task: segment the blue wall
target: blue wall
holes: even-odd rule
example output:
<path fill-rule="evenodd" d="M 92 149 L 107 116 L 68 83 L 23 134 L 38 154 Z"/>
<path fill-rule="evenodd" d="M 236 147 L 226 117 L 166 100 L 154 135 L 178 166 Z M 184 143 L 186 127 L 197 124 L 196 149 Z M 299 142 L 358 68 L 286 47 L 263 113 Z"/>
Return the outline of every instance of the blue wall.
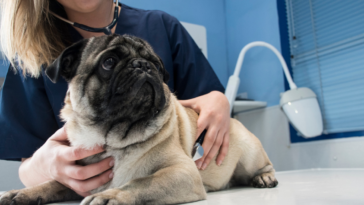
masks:
<path fill-rule="evenodd" d="M 144 9 L 162 10 L 174 16 L 181 21 L 205 26 L 207 33 L 207 39 L 208 59 L 210 63 L 223 85 L 226 86 L 228 78 L 227 65 L 226 39 L 225 24 L 225 17 L 224 0 L 172 0 L 132 0 L 118 0 L 121 2 L 133 7 Z"/>
<path fill-rule="evenodd" d="M 280 51 L 280 39 L 278 19 L 276 0 L 226 0 L 226 17 L 227 39 L 227 52 L 229 73 L 232 74 L 235 68 L 236 62 L 241 49 L 247 44 L 253 41 L 264 41 L 270 43 Z M 273 52 L 266 48 L 262 47 L 255 47 L 248 51 L 245 58 L 240 75 L 240 79 L 241 83 L 239 88 L 239 92 L 248 92 L 248 97 L 260 101 L 265 101 L 271 106 L 279 104 L 280 97 L 279 94 L 285 91 L 284 86 L 284 80 L 283 71 L 278 59 Z"/>

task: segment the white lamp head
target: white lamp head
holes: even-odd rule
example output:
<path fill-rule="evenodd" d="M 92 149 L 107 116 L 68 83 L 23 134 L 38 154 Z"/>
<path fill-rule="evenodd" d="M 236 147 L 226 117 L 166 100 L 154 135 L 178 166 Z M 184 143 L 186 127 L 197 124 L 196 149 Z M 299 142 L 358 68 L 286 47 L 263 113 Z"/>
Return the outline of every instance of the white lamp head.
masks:
<path fill-rule="evenodd" d="M 317 101 L 317 98 L 314 92 L 308 88 L 297 88 L 296 84 L 293 81 L 288 68 L 282 56 L 278 50 L 273 46 L 265 42 L 258 41 L 256 42 L 252 42 L 248 44 L 241 50 L 235 69 L 234 74 L 230 77 L 225 93 L 230 105 L 230 114 L 232 109 L 238 89 L 240 81 L 239 78 L 239 74 L 243 63 L 244 57 L 246 53 L 249 49 L 253 47 L 260 46 L 266 47 L 273 51 L 276 55 L 280 61 L 286 77 L 290 87 L 290 90 L 282 94 L 280 104 L 286 115 L 291 123 L 302 136 L 306 138 L 309 138 L 321 135 L 323 131 L 323 126 L 321 113 L 320 108 Z"/>
<path fill-rule="evenodd" d="M 285 92 L 281 94 L 280 106 L 283 110 L 291 123 L 295 128 L 303 137 L 308 138 L 315 137 L 321 135 L 323 131 L 323 126 L 322 117 L 319 105 L 315 94 L 312 90 L 308 88 L 302 87 L 303 88 L 292 89 Z"/>

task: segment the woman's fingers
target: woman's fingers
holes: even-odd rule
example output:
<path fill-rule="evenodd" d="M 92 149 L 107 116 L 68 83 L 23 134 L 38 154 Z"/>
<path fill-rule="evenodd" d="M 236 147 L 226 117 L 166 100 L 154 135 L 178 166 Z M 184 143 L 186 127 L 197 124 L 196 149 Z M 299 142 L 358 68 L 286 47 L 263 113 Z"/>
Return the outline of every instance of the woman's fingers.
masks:
<path fill-rule="evenodd" d="M 195 140 L 196 138 L 196 141 L 201 134 L 206 128 L 208 122 L 207 121 L 206 117 L 202 114 L 203 115 L 200 115 L 197 121 L 197 128 Z M 203 160 L 203 156 L 202 158 L 196 161 L 195 162 L 196 165 L 199 170 L 202 166 Z M 206 140 L 206 135 L 205 134 L 204 142 L 208 140 Z M 206 143 L 202 143 L 203 145 Z M 204 149 L 204 153 L 206 152 Z"/>
<path fill-rule="evenodd" d="M 204 149 L 204 156 L 200 159 L 196 161 L 196 166 L 200 169 L 205 169 L 214 157 L 219 153 L 216 159 L 217 166 L 221 164 L 225 157 L 228 150 L 229 144 L 229 128 L 230 118 L 229 107 L 229 103 L 227 99 L 223 93 L 217 91 L 213 91 L 205 95 L 189 100 L 181 100 L 179 101 L 183 106 L 191 108 L 200 114 L 197 123 L 197 133 L 196 140 L 205 128 L 208 130 L 203 143 L 202 146 Z"/>
<path fill-rule="evenodd" d="M 203 161 L 201 169 L 203 170 L 206 169 L 206 168 L 211 161 L 217 154 L 221 146 L 223 140 L 223 136 L 221 136 L 221 132 L 219 132 L 215 137 L 215 139 L 211 145 L 209 145 L 210 147 L 209 151 L 208 151 L 203 159 L 205 161 Z"/>
<path fill-rule="evenodd" d="M 103 148 L 99 146 L 95 147 L 91 150 L 84 149 L 79 147 L 72 147 L 64 146 L 61 150 L 59 154 L 60 156 L 61 157 L 67 161 L 74 161 L 78 160 L 83 159 L 90 156 L 103 152 L 104 150 Z"/>
<path fill-rule="evenodd" d="M 222 145 L 220 149 L 219 153 L 216 159 L 216 163 L 219 167 L 221 165 L 224 159 L 227 154 L 229 146 L 229 132 L 226 132 L 223 139 Z"/>
<path fill-rule="evenodd" d="M 195 162 L 198 169 L 204 170 L 208 166 L 211 161 L 218 153 L 224 141 L 225 134 L 228 129 L 229 123 L 226 123 L 223 116 L 219 115 L 215 116 L 211 110 L 205 110 L 200 113 L 197 124 L 197 131 L 198 137 L 203 130 L 207 128 L 207 132 L 202 146 L 204 149 L 204 156 L 200 159 Z M 220 159 L 224 159 L 224 157 L 220 157 Z"/>
<path fill-rule="evenodd" d="M 65 167 L 65 173 L 68 177 L 79 180 L 85 180 L 91 178 L 104 172 L 114 166 L 114 160 L 111 156 L 97 163 L 92 164 L 85 166 L 72 165 L 68 166 Z"/>
<path fill-rule="evenodd" d="M 190 108 L 194 110 L 195 112 L 200 113 L 200 111 L 201 111 L 199 106 L 196 104 L 196 100 L 200 99 L 198 98 L 199 97 L 187 100 L 179 100 L 179 101 L 182 105 L 182 106 Z"/>
<path fill-rule="evenodd" d="M 82 196 L 86 196 L 90 194 L 88 192 L 101 186 L 108 182 L 113 178 L 113 174 L 112 170 L 108 170 L 100 175 L 94 177 L 90 179 L 84 180 L 77 180 L 70 178 L 66 179 L 63 183 L 64 184 Z"/>
<path fill-rule="evenodd" d="M 208 117 L 205 115 L 201 114 L 198 119 L 197 122 L 197 128 L 196 135 L 195 139 L 197 140 L 198 138 L 202 133 L 206 128 L 207 130 L 208 121 Z M 205 137 L 206 139 L 206 136 Z"/>
<path fill-rule="evenodd" d="M 196 164 L 198 168 L 199 169 L 203 169 L 204 166 L 206 168 L 207 165 L 205 160 L 213 146 L 215 142 L 217 134 L 217 130 L 213 128 L 209 128 L 206 133 L 205 138 L 203 142 L 202 146 L 204 150 L 204 154 L 202 158 L 200 159 L 199 160 Z"/>

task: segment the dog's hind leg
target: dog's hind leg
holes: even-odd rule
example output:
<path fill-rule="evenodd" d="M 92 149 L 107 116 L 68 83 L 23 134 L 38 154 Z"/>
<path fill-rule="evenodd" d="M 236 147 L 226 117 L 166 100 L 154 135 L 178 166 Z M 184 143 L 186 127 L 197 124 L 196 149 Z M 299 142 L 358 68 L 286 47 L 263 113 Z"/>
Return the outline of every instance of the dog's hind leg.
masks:
<path fill-rule="evenodd" d="M 0 205 L 8 205 L 12 204 L 21 205 L 31 205 L 33 204 L 38 205 L 53 202 L 79 200 L 83 198 L 70 189 L 56 181 L 50 181 L 39 185 L 32 187 L 19 190 L 13 190 L 5 193 L 1 196 L 0 201 Z"/>
<path fill-rule="evenodd" d="M 250 185 L 257 188 L 270 188 L 274 187 L 278 185 L 278 181 L 276 180 L 275 175 L 274 176 L 275 171 L 272 165 L 268 165 L 266 166 L 260 170 L 258 170 L 254 177 L 250 180 Z"/>
<path fill-rule="evenodd" d="M 275 172 L 274 168 L 267 155 L 263 147 L 258 138 L 257 138 L 251 133 L 239 122 L 235 120 L 231 120 L 231 124 L 237 128 L 231 133 L 231 137 L 235 139 L 240 148 L 242 152 L 238 163 L 234 171 L 234 173 L 230 183 L 231 186 L 242 185 L 250 185 L 254 187 L 263 188 L 268 188 L 277 186 L 278 182 L 274 176 Z"/>
<path fill-rule="evenodd" d="M 242 156 L 238 163 L 231 180 L 230 183 L 231 186 L 248 185 L 258 188 L 271 188 L 277 186 L 278 182 L 275 177 L 275 171 L 270 161 L 266 161 L 266 164 L 262 166 L 257 166 L 259 167 L 263 167 L 259 169 L 251 169 L 257 165 L 249 164 L 250 163 L 254 163 L 254 158 L 252 161 L 245 156 Z"/>

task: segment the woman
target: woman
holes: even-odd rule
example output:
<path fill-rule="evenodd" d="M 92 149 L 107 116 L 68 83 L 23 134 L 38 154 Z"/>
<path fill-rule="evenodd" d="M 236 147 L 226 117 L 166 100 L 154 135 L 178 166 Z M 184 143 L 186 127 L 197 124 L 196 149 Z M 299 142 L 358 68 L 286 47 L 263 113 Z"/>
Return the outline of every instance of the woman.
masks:
<path fill-rule="evenodd" d="M 186 31 L 175 18 L 161 11 L 148 11 L 132 8 L 122 4 L 114 4 L 112 0 L 91 0 L 87 1 L 77 0 L 36 0 L 32 1 L 24 0 L 3 0 L 2 35 L 3 50 L 9 59 L 15 59 L 13 65 L 16 69 L 16 73 L 9 69 L 0 98 L 0 138 L 2 146 L 0 150 L 0 158 L 13 160 L 22 159 L 22 163 L 19 169 L 19 175 L 22 182 L 27 186 L 33 186 L 51 179 L 54 179 L 73 189 L 82 196 L 87 196 L 89 191 L 109 181 L 112 176 L 113 159 L 107 158 L 100 162 L 83 167 L 75 165 L 75 161 L 104 151 L 100 146 L 92 150 L 85 150 L 69 146 L 65 129 L 58 116 L 61 109 L 67 88 L 67 84 L 62 78 L 55 85 L 45 76 L 41 65 L 49 65 L 61 52 L 64 48 L 81 39 L 106 34 L 91 32 L 70 26 L 66 21 L 76 22 L 94 28 L 104 27 L 113 21 L 114 7 L 118 8 L 118 23 L 111 29 L 111 33 L 135 35 L 148 41 L 163 61 L 171 77 L 168 85 L 186 107 L 190 107 L 199 113 L 198 126 L 198 136 L 204 129 L 208 130 L 203 146 L 205 154 L 195 165 L 200 169 L 204 169 L 217 154 L 216 163 L 221 164 L 228 148 L 229 138 L 229 105 L 225 97 L 222 93 L 223 88 L 209 64 Z"/>

